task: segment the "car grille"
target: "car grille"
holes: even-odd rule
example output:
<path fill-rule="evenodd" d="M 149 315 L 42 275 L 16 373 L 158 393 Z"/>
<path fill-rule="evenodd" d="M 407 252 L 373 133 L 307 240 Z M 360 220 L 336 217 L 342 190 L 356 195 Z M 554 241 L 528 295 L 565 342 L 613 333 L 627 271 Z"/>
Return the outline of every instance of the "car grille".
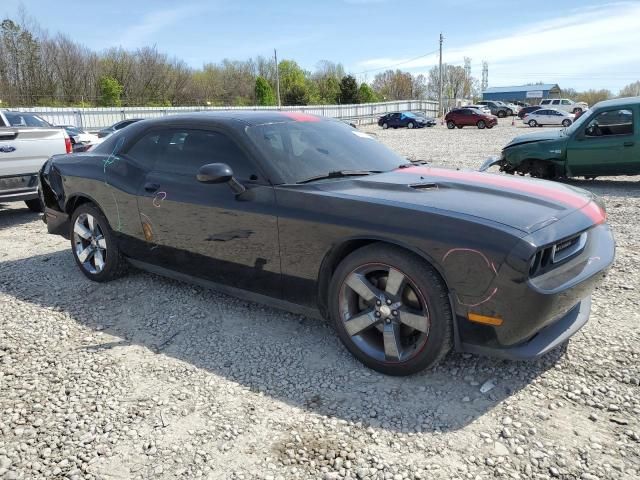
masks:
<path fill-rule="evenodd" d="M 529 273 L 531 277 L 540 275 L 552 269 L 556 266 L 576 256 L 584 249 L 587 239 L 587 232 L 582 233 L 543 248 L 538 251 L 531 260 Z"/>

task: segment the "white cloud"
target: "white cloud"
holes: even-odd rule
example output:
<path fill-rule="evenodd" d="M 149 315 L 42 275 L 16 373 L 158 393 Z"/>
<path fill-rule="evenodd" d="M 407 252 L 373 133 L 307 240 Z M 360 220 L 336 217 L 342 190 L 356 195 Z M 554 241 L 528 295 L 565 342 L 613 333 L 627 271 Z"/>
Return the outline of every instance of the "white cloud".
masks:
<path fill-rule="evenodd" d="M 640 66 L 634 67 L 640 63 L 640 29 L 637 24 L 640 17 L 640 2 L 618 2 L 577 10 L 560 16 L 556 19 L 517 27 L 516 32 L 466 45 L 447 48 L 445 40 L 444 62 L 463 65 L 464 57 L 472 57 L 475 76 L 480 77 L 480 62 L 485 59 L 489 64 L 489 85 L 503 85 L 541 81 L 562 83 L 579 88 L 600 87 L 616 88 L 640 77 Z M 422 73 L 438 63 L 437 53 L 402 64 L 400 68 Z M 402 58 L 384 58 L 364 60 L 357 65 L 364 70 L 382 67 L 406 61 Z"/>
<path fill-rule="evenodd" d="M 180 21 L 193 16 L 202 11 L 202 8 L 197 6 L 186 6 L 176 8 L 161 10 L 144 15 L 139 23 L 131 26 L 124 31 L 120 39 L 121 46 L 128 48 L 142 46 L 151 37 L 157 32 L 167 27 Z"/>

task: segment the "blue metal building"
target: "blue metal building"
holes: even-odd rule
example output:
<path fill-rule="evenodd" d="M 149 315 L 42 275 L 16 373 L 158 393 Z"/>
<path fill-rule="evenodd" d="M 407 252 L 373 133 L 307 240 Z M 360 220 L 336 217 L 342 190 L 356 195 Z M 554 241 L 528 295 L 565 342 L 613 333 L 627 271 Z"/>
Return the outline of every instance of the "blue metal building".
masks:
<path fill-rule="evenodd" d="M 541 99 L 546 98 L 557 98 L 561 92 L 558 84 L 539 84 L 537 85 L 528 85 L 504 87 L 492 87 L 482 92 L 483 100 L 487 100 L 516 101 L 532 103 L 534 104 Z"/>

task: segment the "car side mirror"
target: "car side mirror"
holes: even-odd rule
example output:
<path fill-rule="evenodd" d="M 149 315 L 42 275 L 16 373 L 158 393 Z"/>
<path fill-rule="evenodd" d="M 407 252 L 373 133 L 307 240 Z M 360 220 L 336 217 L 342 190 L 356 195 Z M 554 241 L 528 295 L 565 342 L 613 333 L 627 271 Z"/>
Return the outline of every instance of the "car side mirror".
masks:
<path fill-rule="evenodd" d="M 228 183 L 230 187 L 235 194 L 242 194 L 246 189 L 243 185 L 234 178 L 232 169 L 226 163 L 213 163 L 204 165 L 200 168 L 197 174 L 197 180 L 202 183 L 211 184 Z"/>

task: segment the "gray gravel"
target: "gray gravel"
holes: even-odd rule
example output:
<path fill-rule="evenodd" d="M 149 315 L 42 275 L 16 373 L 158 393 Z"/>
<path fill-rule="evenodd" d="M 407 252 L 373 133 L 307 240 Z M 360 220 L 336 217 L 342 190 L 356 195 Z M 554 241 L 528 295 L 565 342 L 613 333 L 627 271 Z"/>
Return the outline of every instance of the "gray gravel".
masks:
<path fill-rule="evenodd" d="M 17 204 L 0 208 L 0 478 L 75 478 L 366 479 L 634 479 L 640 476 L 640 343 L 639 333 L 640 247 L 640 177 L 571 182 L 604 196 L 618 243 L 617 260 L 603 286 L 595 293 L 592 320 L 564 349 L 534 363 L 513 363 L 452 353 L 436 369 L 408 378 L 388 378 L 364 368 L 347 353 L 327 324 L 140 272 L 108 284 L 91 283 L 76 269 L 66 240 L 47 235 L 40 219 Z M 504 121 L 492 130 L 434 128 L 414 131 L 367 128 L 399 153 L 453 168 L 475 168 L 516 134 L 528 131 Z"/>

